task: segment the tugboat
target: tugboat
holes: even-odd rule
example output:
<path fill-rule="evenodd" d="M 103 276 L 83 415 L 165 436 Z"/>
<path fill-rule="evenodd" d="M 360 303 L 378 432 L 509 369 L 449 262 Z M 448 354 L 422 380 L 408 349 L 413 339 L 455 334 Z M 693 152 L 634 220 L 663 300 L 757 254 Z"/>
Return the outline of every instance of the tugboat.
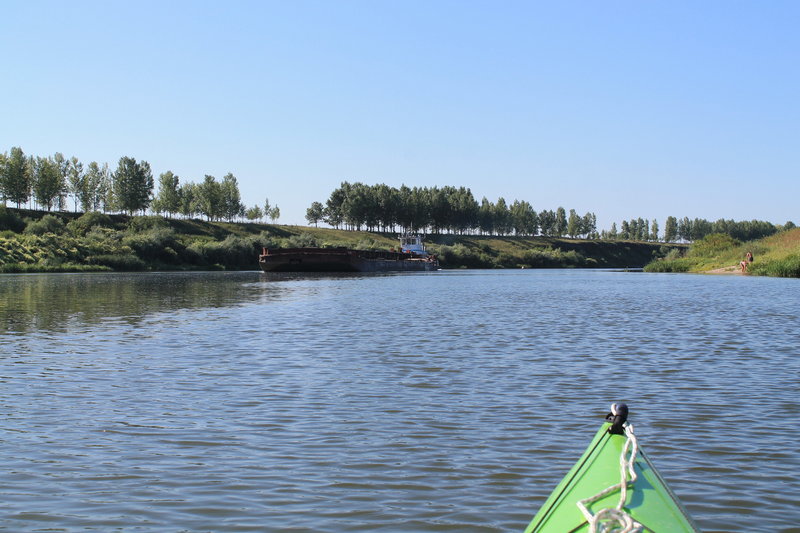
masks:
<path fill-rule="evenodd" d="M 376 251 L 348 249 L 343 247 L 335 248 L 296 248 L 272 249 L 264 248 L 259 258 L 259 266 L 265 272 L 380 272 L 403 271 L 431 271 L 440 269 L 437 258 L 426 251 L 421 235 L 407 233 L 400 236 L 400 251 Z"/>

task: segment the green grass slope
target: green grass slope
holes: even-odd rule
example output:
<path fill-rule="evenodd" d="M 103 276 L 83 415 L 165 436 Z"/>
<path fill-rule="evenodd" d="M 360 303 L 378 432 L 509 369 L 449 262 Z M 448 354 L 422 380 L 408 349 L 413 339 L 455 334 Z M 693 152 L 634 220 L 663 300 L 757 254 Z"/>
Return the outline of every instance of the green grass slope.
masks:
<path fill-rule="evenodd" d="M 696 242 L 684 252 L 678 251 L 671 252 L 664 257 L 649 263 L 644 270 L 650 272 L 686 272 L 709 273 L 741 273 L 740 263 L 748 252 L 753 253 L 754 261 L 747 268 L 746 274 L 782 277 L 800 277 L 800 228 L 794 228 L 762 239 L 746 242 L 739 242 L 726 235 L 714 234 Z"/>

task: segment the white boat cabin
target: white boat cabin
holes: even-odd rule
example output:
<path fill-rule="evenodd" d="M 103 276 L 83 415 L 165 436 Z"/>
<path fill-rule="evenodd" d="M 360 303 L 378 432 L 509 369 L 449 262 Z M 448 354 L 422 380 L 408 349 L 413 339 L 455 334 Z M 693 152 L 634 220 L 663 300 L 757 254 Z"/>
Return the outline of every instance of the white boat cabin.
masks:
<path fill-rule="evenodd" d="M 411 234 L 405 234 L 400 237 L 401 243 L 401 251 L 404 253 L 414 253 L 420 255 L 429 255 L 425 249 L 421 235 Z"/>

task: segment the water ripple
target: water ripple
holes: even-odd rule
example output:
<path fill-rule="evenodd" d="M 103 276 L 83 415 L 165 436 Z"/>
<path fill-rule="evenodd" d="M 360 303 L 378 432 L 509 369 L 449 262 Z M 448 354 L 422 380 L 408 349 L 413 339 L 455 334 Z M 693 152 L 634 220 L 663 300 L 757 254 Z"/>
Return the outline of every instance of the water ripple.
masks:
<path fill-rule="evenodd" d="M 268 278 L 257 273 L 15 276 L 0 277 L 0 386 L 2 469 L 0 531 L 520 531 L 587 444 L 611 401 L 628 401 L 643 446 L 704 531 L 771 530 L 789 532 L 800 519 L 800 455 L 793 444 L 800 439 L 800 320 L 796 280 L 630 274 L 595 271 L 468 271 L 414 275 Z"/>

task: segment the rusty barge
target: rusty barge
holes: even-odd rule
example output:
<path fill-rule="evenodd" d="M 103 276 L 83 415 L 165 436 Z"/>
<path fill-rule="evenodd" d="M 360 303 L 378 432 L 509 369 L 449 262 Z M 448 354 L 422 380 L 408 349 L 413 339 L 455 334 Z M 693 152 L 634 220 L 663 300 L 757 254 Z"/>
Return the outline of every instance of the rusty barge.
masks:
<path fill-rule="evenodd" d="M 403 235 L 401 239 L 401 251 L 385 251 L 357 250 L 345 248 L 302 248 L 270 249 L 264 248 L 259 258 L 259 266 L 265 272 L 380 272 L 403 271 L 431 271 L 439 269 L 438 259 L 425 250 L 421 237 L 417 235 Z"/>

